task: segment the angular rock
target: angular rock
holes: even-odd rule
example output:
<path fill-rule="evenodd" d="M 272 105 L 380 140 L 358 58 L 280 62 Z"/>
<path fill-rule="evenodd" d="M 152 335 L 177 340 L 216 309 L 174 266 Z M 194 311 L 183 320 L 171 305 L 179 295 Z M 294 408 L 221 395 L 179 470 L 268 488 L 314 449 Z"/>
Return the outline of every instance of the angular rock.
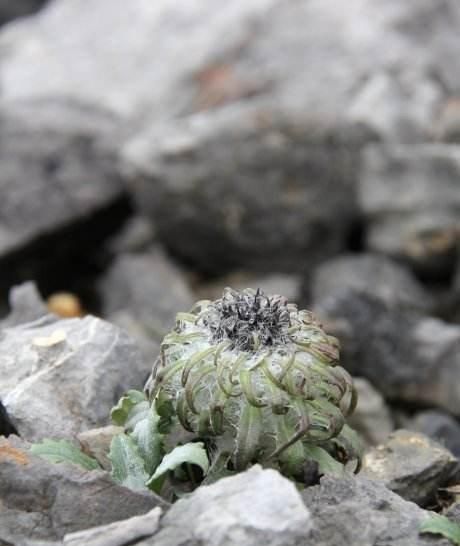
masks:
<path fill-rule="evenodd" d="M 46 437 L 71 437 L 81 431 L 108 423 L 110 410 L 122 393 L 131 388 L 141 388 L 150 368 L 150 364 L 144 362 L 139 351 L 129 336 L 115 326 L 91 316 L 80 319 L 58 319 L 50 314 L 35 321 L 4 329 L 0 338 L 0 395 L 20 435 L 30 441 Z"/>
<path fill-rule="evenodd" d="M 161 509 L 157 507 L 145 514 L 109 524 L 66 535 L 63 541 L 64 546 L 123 546 L 136 543 L 143 538 L 153 535 L 158 530 L 161 513 Z"/>
<path fill-rule="evenodd" d="M 355 377 L 353 381 L 358 394 L 358 403 L 356 408 L 352 415 L 347 418 L 347 423 L 362 436 L 368 445 L 375 445 L 384 442 L 394 429 L 394 424 L 389 410 L 382 396 L 366 379 Z"/>
<path fill-rule="evenodd" d="M 261 123 L 262 112 L 237 104 L 218 112 L 204 112 L 192 121 L 179 121 L 167 131 L 155 124 L 131 140 L 123 150 L 127 177 L 136 196 L 139 208 L 154 220 L 159 238 L 173 253 L 196 268 L 209 273 L 221 273 L 240 267 L 257 271 L 299 272 L 343 248 L 356 213 L 355 181 L 357 176 L 359 134 L 345 128 L 332 130 L 319 124 L 311 130 L 301 128 L 309 122 L 302 120 L 303 113 L 287 114 L 269 113 Z M 176 142 L 186 138 L 186 147 Z"/>
<path fill-rule="evenodd" d="M 157 506 L 165 506 L 164 502 L 158 497 L 148 492 L 134 492 L 114 483 L 107 472 L 99 471 L 88 471 L 70 464 L 53 464 L 31 454 L 24 443 L 11 436 L 8 440 L 0 439 L 0 542 L 19 544 L 25 539 L 46 540 L 62 539 L 67 534 L 96 526 L 103 525 L 145 513 Z"/>
<path fill-rule="evenodd" d="M 365 153 L 359 187 L 360 204 L 367 220 L 367 245 L 371 250 L 406 259 L 422 276 L 443 280 L 452 276 L 456 261 L 456 250 L 460 235 L 460 193 L 457 188 L 460 175 L 460 151 L 457 146 L 444 144 L 426 144 L 417 146 L 370 147 Z"/>
<path fill-rule="evenodd" d="M 424 316 L 412 310 L 391 308 L 375 297 L 346 290 L 323 300 L 315 306 L 316 312 L 324 321 L 328 330 L 341 340 L 341 364 L 354 375 L 365 377 L 388 399 L 397 400 L 416 405 L 437 407 L 446 410 L 454 415 L 460 415 L 460 395 L 456 381 L 451 380 L 460 374 L 460 326 L 447 323 L 436 318 Z"/>
<path fill-rule="evenodd" d="M 420 412 L 411 420 L 406 423 L 405 427 L 423 434 L 433 439 L 442 445 L 458 458 L 460 457 L 460 423 L 450 415 L 444 412 L 437 410 L 428 410 Z"/>
<path fill-rule="evenodd" d="M 3 166 L 0 173 L 0 263 L 3 273 L 0 287 L 6 288 L 21 280 L 36 279 L 40 287 L 48 291 L 67 274 L 71 278 L 77 268 L 88 262 L 90 254 L 100 253 L 101 243 L 129 213 L 125 189 L 116 166 L 114 140 L 115 125 L 113 117 L 92 107 L 56 99 L 26 104 L 11 104 L 7 107 L 0 105 L 0 121 L 2 132 L 0 147 L 0 160 Z"/>
<path fill-rule="evenodd" d="M 273 470 L 264 470 L 258 465 L 249 470 L 232 477 L 224 478 L 209 486 L 201 486 L 189 496 L 176 502 L 161 521 L 161 529 L 154 537 L 138 542 L 139 546 L 177 546 L 184 544 L 191 546 L 218 546 L 222 545 L 231 546 L 258 546 L 262 544 L 269 546 L 293 546 L 308 540 L 312 526 L 311 517 L 293 483 Z"/>
<path fill-rule="evenodd" d="M 0 0 L 0 25 L 8 22 L 16 18 L 32 14 L 39 10 L 46 2 L 48 0 L 14 0 L 13 2 L 10 0 Z"/>
<path fill-rule="evenodd" d="M 12 434 L 17 434 L 17 430 L 12 423 L 7 412 L 0 399 L 0 436 L 4 436 L 7 437 Z"/>
<path fill-rule="evenodd" d="M 12 288 L 9 293 L 9 302 L 10 312 L 8 316 L 0 322 L 0 328 L 9 327 L 36 320 L 48 313 L 48 310 L 34 282 L 30 281 Z"/>
<path fill-rule="evenodd" d="M 422 434 L 401 429 L 391 434 L 386 444 L 373 449 L 364 455 L 363 460 L 361 474 L 368 478 L 381 481 L 390 489 L 405 499 L 416 503 L 424 507 L 434 500 L 437 490 L 447 484 L 459 467 L 459 461 L 445 448 Z"/>
<path fill-rule="evenodd" d="M 193 297 L 180 270 L 171 262 L 160 248 L 156 248 L 146 253 L 130 253 L 119 255 L 99 283 L 99 292 L 101 296 L 103 315 L 110 317 L 120 311 L 127 311 L 145 331 L 145 336 L 161 340 L 165 333 L 174 326 L 176 313 L 180 311 L 187 311 L 193 303 Z"/>
<path fill-rule="evenodd" d="M 301 279 L 299 275 L 275 273 L 266 275 L 257 275 L 242 271 L 232 273 L 224 277 L 200 285 L 193 290 L 198 295 L 199 299 L 209 299 L 214 300 L 221 297 L 225 287 L 229 286 L 237 290 L 241 290 L 250 287 L 255 289 L 259 288 L 266 294 L 279 294 L 284 296 L 288 301 L 297 303 L 300 296 Z"/>
<path fill-rule="evenodd" d="M 82 432 L 77 435 L 78 442 L 79 442 L 83 452 L 96 459 L 103 469 L 110 471 L 111 469 L 111 463 L 108 455 L 110 451 L 111 442 L 114 436 L 123 432 L 123 427 L 109 425 L 107 426 Z"/>
<path fill-rule="evenodd" d="M 449 540 L 434 538 L 428 535 L 419 535 L 419 529 L 423 521 L 429 518 L 432 514 L 387 489 L 382 483 L 358 476 L 344 478 L 322 477 L 320 485 L 307 488 L 302 494 L 305 504 L 312 514 L 314 523 L 311 540 L 311 544 L 318 546 L 340 546 L 349 545 L 372 546 L 426 546 L 430 545 L 449 546 Z"/>
<path fill-rule="evenodd" d="M 109 241 L 107 245 L 112 255 L 114 255 L 148 251 L 154 242 L 156 237 L 155 233 L 155 229 L 153 225 L 145 216 L 135 215 L 128 219 L 122 227 Z"/>
<path fill-rule="evenodd" d="M 220 272 L 243 265 L 262 271 L 269 265 L 283 271 L 301 270 L 343 248 L 356 213 L 355 182 L 359 173 L 359 152 L 362 142 L 374 137 L 409 142 L 430 138 L 441 107 L 460 89 L 459 60 L 451 53 L 459 49 L 460 41 L 455 22 L 460 21 L 460 9 L 455 0 L 440 3 L 433 0 L 377 3 L 372 0 L 353 0 L 345 6 L 337 0 L 289 3 L 279 0 L 239 1 L 223 6 L 211 0 L 198 0 L 184 10 L 164 0 L 153 4 L 135 0 L 128 5 L 121 0 L 95 0 L 89 13 L 82 0 L 55 0 L 38 19 L 4 30 L 0 45 L 6 53 L 0 64 L 0 79 L 5 103 L 53 97 L 108 109 L 133 130 L 122 156 L 140 207 L 158 223 L 158 236 L 178 255 L 206 271 Z M 117 35 L 116 45 L 109 36 Z"/>
<path fill-rule="evenodd" d="M 277 103 L 283 110 L 295 108 L 312 113 L 311 118 L 339 124 L 345 118 L 367 125 L 377 134 L 410 138 L 428 135 L 442 104 L 460 88 L 460 62 L 454 53 L 460 46 L 456 23 L 460 20 L 460 8 L 455 0 L 440 3 L 433 0 L 388 1 L 383 4 L 368 0 L 352 0 L 345 6 L 337 0 L 288 4 L 280 0 L 239 1 L 223 6 L 209 0 L 199 0 L 183 9 L 164 0 L 153 3 L 134 0 L 127 5 L 123 0 L 94 0 L 89 14 L 82 0 L 57 0 L 49 5 L 38 20 L 27 21 L 3 32 L 1 47 L 8 52 L 1 64 L 2 89 L 6 100 L 39 98 L 53 96 L 71 98 L 109 108 L 123 117 L 151 111 L 156 119 L 183 116 L 206 109 L 218 110 L 236 102 L 258 104 L 267 112 Z M 115 44 L 105 31 L 108 27 L 118 37 Z M 72 62 L 72 78 L 67 72 Z"/>
<path fill-rule="evenodd" d="M 320 265 L 314 272 L 312 281 L 311 294 L 313 301 L 319 301 L 338 291 L 347 288 L 357 292 L 369 294 L 382 300 L 391 307 L 399 306 L 427 311 L 432 307 L 433 303 L 430 296 L 419 282 L 414 278 L 409 270 L 383 255 L 369 254 L 354 255 L 350 254 L 331 259 Z"/>

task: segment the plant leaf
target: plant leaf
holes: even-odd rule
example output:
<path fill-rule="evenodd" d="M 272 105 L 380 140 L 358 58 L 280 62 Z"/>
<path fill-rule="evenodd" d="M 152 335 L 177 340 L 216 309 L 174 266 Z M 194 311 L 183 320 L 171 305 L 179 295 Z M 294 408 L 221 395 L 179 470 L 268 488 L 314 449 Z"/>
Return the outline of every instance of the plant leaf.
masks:
<path fill-rule="evenodd" d="M 345 471 L 344 467 L 341 463 L 337 461 L 324 449 L 318 446 L 308 444 L 304 444 L 306 456 L 318 463 L 320 473 L 338 476 L 343 476 Z"/>
<path fill-rule="evenodd" d="M 147 413 L 145 418 L 137 422 L 130 436 L 134 441 L 144 462 L 145 469 L 149 476 L 154 473 L 160 463 L 164 452 L 163 445 L 163 435 L 158 432 L 158 428 L 160 421 L 160 417 L 156 412 L 153 404 Z"/>
<path fill-rule="evenodd" d="M 69 441 L 63 440 L 58 440 L 44 439 L 41 443 L 33 444 L 30 449 L 32 453 L 41 457 L 51 462 L 56 463 L 69 462 L 80 466 L 88 470 L 93 470 L 101 468 L 98 462 L 93 458 L 87 455 Z"/>
<path fill-rule="evenodd" d="M 431 517 L 424 521 L 420 528 L 420 533 L 438 534 L 450 540 L 456 545 L 460 546 L 460 525 L 450 520 L 445 516 L 438 514 L 433 514 Z"/>
<path fill-rule="evenodd" d="M 209 468 L 209 460 L 202 442 L 196 442 L 194 443 L 188 443 L 184 445 L 175 447 L 172 451 L 165 455 L 161 463 L 148 481 L 147 486 L 158 492 L 163 482 L 165 475 L 168 471 L 173 470 L 184 463 L 187 463 L 199 466 L 202 470 L 205 476 Z"/>
<path fill-rule="evenodd" d="M 124 426 L 129 417 L 132 410 L 136 405 L 146 402 L 148 408 L 148 403 L 144 393 L 134 390 L 129 390 L 119 401 L 116 406 L 112 408 L 111 412 L 111 416 L 113 423 L 120 426 Z"/>
<path fill-rule="evenodd" d="M 145 468 L 144 462 L 133 439 L 125 434 L 119 434 L 112 439 L 109 456 L 112 464 L 112 470 L 111 475 L 114 480 L 118 483 L 133 490 L 141 490 L 146 488 L 146 483 L 149 477 Z"/>

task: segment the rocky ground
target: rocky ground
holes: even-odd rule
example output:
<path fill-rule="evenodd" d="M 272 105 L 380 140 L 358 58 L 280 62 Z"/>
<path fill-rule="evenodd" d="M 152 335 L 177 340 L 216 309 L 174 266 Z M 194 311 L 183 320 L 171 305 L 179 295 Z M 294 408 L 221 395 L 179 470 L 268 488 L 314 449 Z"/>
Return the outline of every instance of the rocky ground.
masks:
<path fill-rule="evenodd" d="M 418 532 L 433 510 L 460 523 L 460 34 L 460 4 L 455 0 L 348 0 L 219 2 L 200 0 L 180 5 L 169 0 L 92 0 L 90 10 L 84 0 L 0 2 L 0 310 L 0 507 L 0 545 L 249 545 L 382 546 L 449 545 L 448 540 Z M 30 443 L 49 437 L 72 439 L 90 452 L 103 451 L 111 438 L 109 411 L 123 391 L 143 387 L 164 334 L 173 326 L 176 312 L 187 310 L 196 299 L 217 297 L 224 286 L 259 287 L 315 310 L 329 332 L 341 339 L 341 364 L 355 377 L 360 401 L 350 422 L 368 445 L 360 474 L 343 478 L 324 476 L 318 484 L 301 491 L 275 471 L 258 467 L 198 489 L 171 506 L 153 493 L 133 492 L 112 482 L 107 471 L 46 462 L 29 451 Z"/>

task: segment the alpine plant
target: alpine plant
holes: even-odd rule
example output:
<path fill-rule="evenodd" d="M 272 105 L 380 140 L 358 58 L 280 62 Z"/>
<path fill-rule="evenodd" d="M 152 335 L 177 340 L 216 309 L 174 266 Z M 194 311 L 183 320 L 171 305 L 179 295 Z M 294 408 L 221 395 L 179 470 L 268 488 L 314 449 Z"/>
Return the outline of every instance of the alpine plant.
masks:
<path fill-rule="evenodd" d="M 240 291 L 226 288 L 221 298 L 215 301 L 200 301 L 187 313 L 178 313 L 175 327 L 163 340 L 159 355 L 145 389 L 152 408 L 160 415 L 169 418 L 175 428 L 191 433 L 190 437 L 203 442 L 211 462 L 210 469 L 218 467 L 225 472 L 243 470 L 255 462 L 278 468 L 285 474 L 295 479 L 301 479 L 312 460 L 319 464 L 320 470 L 334 469 L 352 460 L 360 461 L 355 433 L 345 425 L 345 419 L 355 408 L 357 397 L 350 375 L 339 364 L 339 344 L 336 338 L 327 334 L 311 312 L 302 310 L 279 295 L 266 295 L 260 290 L 247 289 Z"/>

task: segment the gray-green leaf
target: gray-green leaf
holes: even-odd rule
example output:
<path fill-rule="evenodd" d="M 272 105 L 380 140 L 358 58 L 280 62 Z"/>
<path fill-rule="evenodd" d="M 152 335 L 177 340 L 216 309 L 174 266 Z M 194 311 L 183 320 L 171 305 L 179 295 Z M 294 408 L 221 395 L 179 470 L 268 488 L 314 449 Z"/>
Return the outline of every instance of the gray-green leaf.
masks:
<path fill-rule="evenodd" d="M 118 483 L 133 490 L 141 490 L 146 488 L 146 483 L 149 477 L 145 468 L 144 462 L 134 441 L 128 436 L 124 434 L 119 434 L 112 439 L 109 457 L 112 464 L 112 470 L 111 474 L 113 479 Z"/>
<path fill-rule="evenodd" d="M 169 453 L 165 455 L 161 463 L 147 483 L 149 487 L 158 492 L 158 485 L 162 483 L 162 479 L 167 472 L 175 469 L 184 463 L 187 463 L 199 466 L 202 470 L 205 476 L 209 468 L 209 462 L 203 442 L 197 442 L 195 443 L 189 443 L 175 448 Z"/>
<path fill-rule="evenodd" d="M 119 401 L 116 406 L 111 409 L 111 417 L 114 424 L 121 426 L 125 425 L 134 407 L 142 403 L 142 408 L 147 407 L 148 409 L 148 402 L 143 392 L 133 390 L 129 390 Z"/>
<path fill-rule="evenodd" d="M 158 427 L 160 419 L 153 405 L 146 414 L 146 417 L 136 423 L 132 432 L 130 435 L 136 444 L 145 466 L 146 471 L 150 476 L 154 472 L 160 463 L 163 455 L 163 436 L 158 431 Z"/>
<path fill-rule="evenodd" d="M 437 514 L 433 514 L 430 518 L 423 522 L 420 528 L 420 533 L 438 534 L 450 540 L 456 545 L 460 546 L 460 525 L 450 520 L 445 516 Z"/>
<path fill-rule="evenodd" d="M 306 444 L 304 444 L 305 453 L 307 457 L 318 463 L 320 473 L 324 474 L 328 474 L 338 476 L 343 476 L 345 471 L 344 467 L 341 463 L 337 461 L 324 449 L 318 446 Z"/>
<path fill-rule="evenodd" d="M 100 469 L 99 463 L 93 458 L 85 454 L 78 448 L 70 442 L 65 440 L 58 440 L 44 439 L 41 443 L 33 444 L 30 449 L 32 453 L 41 457 L 51 462 L 56 463 L 69 462 L 80 466 L 88 470 Z"/>

